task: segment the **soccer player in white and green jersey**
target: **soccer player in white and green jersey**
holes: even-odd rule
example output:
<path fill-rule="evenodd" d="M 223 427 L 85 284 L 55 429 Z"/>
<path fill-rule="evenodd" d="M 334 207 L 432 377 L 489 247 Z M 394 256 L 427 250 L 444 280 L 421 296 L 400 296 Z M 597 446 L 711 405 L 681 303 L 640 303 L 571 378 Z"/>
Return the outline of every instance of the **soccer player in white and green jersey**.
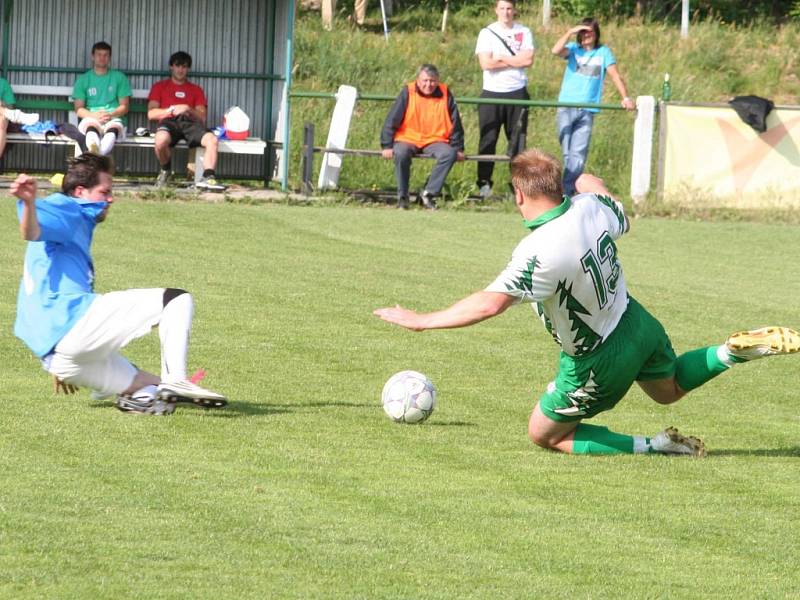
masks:
<path fill-rule="evenodd" d="M 510 165 L 516 205 L 531 233 L 518 244 L 506 269 L 487 287 L 438 312 L 420 313 L 399 306 L 374 310 L 381 319 L 416 331 L 467 326 L 500 314 L 514 303 L 530 303 L 561 348 L 559 371 L 535 406 L 529 422 L 529 437 L 540 447 L 576 454 L 655 453 L 703 456 L 706 448 L 700 439 L 684 436 L 671 427 L 651 438 L 621 434 L 583 421 L 616 406 L 635 381 L 655 402 L 668 405 L 736 364 L 764 356 L 794 353 L 800 350 L 800 334 L 785 327 L 772 327 L 735 333 L 724 344 L 700 348 L 677 356 L 661 323 L 629 295 L 614 241 L 628 231 L 629 223 L 621 204 L 612 198 L 601 179 L 584 173 L 577 181 L 578 194 L 571 198 L 562 195 L 562 170 L 556 158 L 537 150 L 529 150 L 515 157 Z"/>
<path fill-rule="evenodd" d="M 78 77 L 74 85 L 72 97 L 77 115 L 81 119 L 77 128 L 86 136 L 86 146 L 90 152 L 107 155 L 111 152 L 116 141 L 124 139 L 126 130 L 131 92 L 130 84 L 126 76 L 120 71 L 110 68 L 112 48 L 108 43 L 102 41 L 94 44 L 91 51 L 93 68 Z"/>

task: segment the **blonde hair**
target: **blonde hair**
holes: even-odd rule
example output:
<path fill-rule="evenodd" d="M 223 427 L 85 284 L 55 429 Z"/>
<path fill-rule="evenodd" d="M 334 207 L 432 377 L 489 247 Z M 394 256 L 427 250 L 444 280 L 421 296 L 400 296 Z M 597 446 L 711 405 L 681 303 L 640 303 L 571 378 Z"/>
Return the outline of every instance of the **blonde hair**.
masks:
<path fill-rule="evenodd" d="M 554 156 L 537 149 L 529 149 L 519 154 L 512 159 L 510 168 L 512 185 L 528 198 L 534 198 L 538 196 L 545 196 L 556 201 L 560 201 L 563 195 L 562 171 L 560 162 Z"/>

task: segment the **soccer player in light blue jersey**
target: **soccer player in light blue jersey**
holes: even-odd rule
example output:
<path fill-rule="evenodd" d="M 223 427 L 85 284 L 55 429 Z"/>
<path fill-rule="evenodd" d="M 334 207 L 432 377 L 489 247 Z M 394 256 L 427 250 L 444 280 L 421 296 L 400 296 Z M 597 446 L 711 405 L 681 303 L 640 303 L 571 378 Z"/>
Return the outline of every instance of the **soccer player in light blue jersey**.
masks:
<path fill-rule="evenodd" d="M 62 192 L 37 200 L 37 183 L 32 177 L 22 174 L 11 185 L 11 193 L 18 198 L 18 213 L 21 237 L 28 241 L 18 299 L 15 332 L 42 362 L 43 368 L 55 377 L 56 391 L 73 392 L 79 387 L 88 387 L 99 397 L 116 396 L 116 407 L 126 412 L 163 415 L 173 413 L 176 402 L 191 402 L 204 407 L 221 407 L 227 403 L 223 396 L 202 388 L 186 378 L 186 363 L 193 308 L 192 295 L 178 288 L 137 289 L 99 294 L 94 291 L 95 272 L 91 249 L 95 227 L 106 219 L 113 202 L 110 162 L 107 157 L 86 153 L 71 160 L 62 185 Z M 157 324 L 161 341 L 161 377 L 138 369 L 118 352 L 132 340 L 147 334 Z"/>
<path fill-rule="evenodd" d="M 529 437 L 540 447 L 577 454 L 656 453 L 702 456 L 706 453 L 702 440 L 682 435 L 671 427 L 652 437 L 624 435 L 584 422 L 615 406 L 635 382 L 658 404 L 669 404 L 737 364 L 765 356 L 800 352 L 800 334 L 782 326 L 734 333 L 725 343 L 696 349 L 677 356 L 661 323 L 629 294 L 614 242 L 630 229 L 622 204 L 613 199 L 600 178 L 583 174 L 577 181 L 578 194 L 571 198 L 563 195 L 561 166 L 555 158 L 537 150 L 529 150 L 512 159 L 511 170 L 516 204 L 530 233 L 519 243 L 506 267 L 490 285 L 441 311 L 421 314 L 398 306 L 374 311 L 381 319 L 416 331 L 467 326 L 498 315 L 515 303 L 529 304 L 561 349 L 558 373 L 536 403 L 529 421 Z"/>

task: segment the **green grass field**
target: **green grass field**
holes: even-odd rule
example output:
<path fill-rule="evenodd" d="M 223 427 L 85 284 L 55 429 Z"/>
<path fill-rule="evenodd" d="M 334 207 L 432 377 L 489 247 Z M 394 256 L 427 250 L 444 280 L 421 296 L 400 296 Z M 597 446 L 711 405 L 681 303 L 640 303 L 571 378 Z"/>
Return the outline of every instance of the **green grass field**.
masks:
<path fill-rule="evenodd" d="M 622 432 L 652 434 L 672 424 L 705 440 L 710 454 L 705 460 L 633 456 L 598 458 L 564 456 L 537 449 L 526 438 L 527 418 L 534 402 L 554 373 L 558 350 L 525 306 L 469 329 L 416 334 L 391 327 L 371 315 L 373 308 L 398 303 L 423 310 L 441 307 L 491 282 L 525 231 L 516 215 L 448 210 L 431 213 L 372 208 L 119 201 L 94 241 L 99 290 L 170 285 L 193 291 L 197 307 L 189 364 L 209 371 L 204 383 L 230 396 L 231 406 L 215 412 L 183 407 L 167 418 L 135 417 L 118 412 L 110 402 L 52 395 L 49 378 L 11 332 L 24 244 L 18 239 L 13 201 L 0 204 L 4 233 L 0 238 L 0 359 L 3 390 L 0 443 L 0 598 L 621 598 L 692 597 L 787 598 L 800 596 L 800 430 L 797 357 L 780 357 L 738 367 L 671 407 L 660 407 L 635 390 L 613 411 L 595 420 Z M 631 292 L 663 320 L 678 351 L 721 341 L 735 329 L 771 324 L 799 325 L 800 264 L 793 258 L 800 228 L 782 224 L 689 222 L 639 218 L 618 245 Z M 437 385 L 440 403 L 430 420 L 421 426 L 396 425 L 384 416 L 378 400 L 383 383 L 393 372 L 410 368 L 424 371 Z M 158 370 L 158 336 L 152 335 L 129 346 L 126 354 L 143 369 Z"/>

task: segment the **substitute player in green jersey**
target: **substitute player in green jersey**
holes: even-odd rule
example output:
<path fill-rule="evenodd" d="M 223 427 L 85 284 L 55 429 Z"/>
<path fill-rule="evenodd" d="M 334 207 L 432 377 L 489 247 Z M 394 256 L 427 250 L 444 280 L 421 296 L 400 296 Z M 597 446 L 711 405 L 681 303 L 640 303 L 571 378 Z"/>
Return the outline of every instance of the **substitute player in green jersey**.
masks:
<path fill-rule="evenodd" d="M 2 156 L 6 147 L 8 127 L 10 123 L 25 125 L 31 125 L 39 121 L 39 113 L 26 113 L 14 108 L 16 101 L 12 88 L 6 79 L 0 77 L 0 156 Z"/>
<path fill-rule="evenodd" d="M 126 76 L 120 71 L 110 68 L 112 48 L 108 43 L 102 41 L 94 44 L 91 51 L 93 68 L 78 77 L 74 85 L 72 96 L 77 115 L 81 119 L 77 128 L 86 136 L 86 146 L 90 152 L 106 155 L 110 154 L 116 141 L 124 139 L 126 130 L 131 92 L 130 84 Z"/>
<path fill-rule="evenodd" d="M 531 233 L 518 244 L 506 269 L 487 287 L 440 311 L 422 314 L 399 306 L 374 310 L 381 319 L 416 331 L 467 326 L 500 314 L 514 303 L 529 303 L 561 348 L 559 371 L 535 406 L 529 422 L 529 437 L 540 447 L 576 454 L 658 453 L 702 456 L 706 452 L 702 441 L 669 428 L 651 438 L 617 433 L 582 422 L 616 406 L 635 381 L 656 402 L 668 405 L 736 364 L 769 355 L 796 353 L 800 348 L 800 334 L 785 327 L 772 327 L 735 333 L 723 344 L 697 349 L 677 356 L 661 323 L 629 295 L 614 241 L 630 229 L 621 204 L 612 198 L 600 178 L 584 174 L 577 181 L 578 194 L 571 198 L 562 195 L 562 170 L 556 158 L 537 150 L 529 150 L 512 159 L 511 172 L 516 204 Z"/>

